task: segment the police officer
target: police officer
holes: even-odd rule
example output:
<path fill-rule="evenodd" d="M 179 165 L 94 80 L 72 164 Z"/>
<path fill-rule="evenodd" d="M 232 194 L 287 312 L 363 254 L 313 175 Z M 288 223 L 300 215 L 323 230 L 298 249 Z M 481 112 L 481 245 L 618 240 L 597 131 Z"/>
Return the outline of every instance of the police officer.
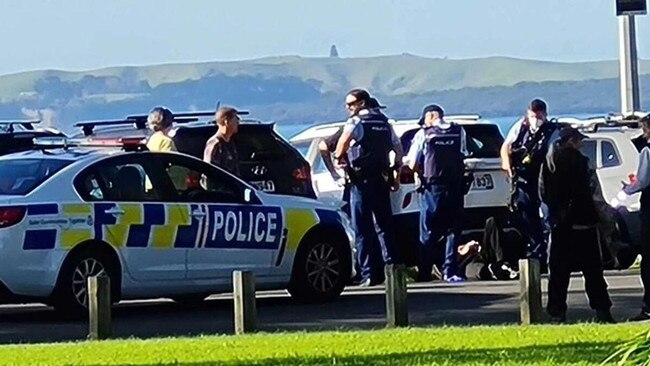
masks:
<path fill-rule="evenodd" d="M 464 174 L 464 158 L 467 154 L 465 131 L 460 125 L 448 123 L 443 119 L 445 113 L 439 105 L 429 105 L 424 108 L 420 122 L 424 128 L 417 132 L 414 138 L 406 160 L 412 170 L 420 171 L 421 182 L 424 189 L 421 202 L 420 223 L 420 238 L 421 246 L 418 270 L 418 281 L 431 281 L 434 261 L 434 245 L 442 238 L 446 239 L 443 279 L 448 282 L 460 282 L 464 279 L 457 275 L 458 265 L 456 255 L 462 229 L 461 225 L 464 206 L 463 178 Z"/>
<path fill-rule="evenodd" d="M 641 252 L 641 278 L 644 288 L 643 304 L 640 314 L 630 320 L 639 321 L 650 320 L 650 138 L 647 131 L 650 131 L 650 113 L 641 119 L 645 140 L 645 146 L 641 149 L 636 181 L 629 185 L 624 186 L 623 191 L 627 196 L 641 191 L 641 231 L 642 235 Z"/>
<path fill-rule="evenodd" d="M 345 125 L 337 146 L 334 158 L 345 168 L 351 184 L 351 217 L 356 233 L 356 242 L 358 259 L 361 268 L 362 286 L 369 286 L 383 282 L 383 264 L 375 260 L 380 249 L 385 264 L 400 263 L 395 247 L 390 193 L 391 189 L 396 189 L 397 184 L 390 166 L 389 151 L 394 151 L 396 156 L 394 168 L 398 168 L 401 161 L 402 151 L 401 144 L 388 121 L 388 118 L 376 109 L 370 108 L 370 97 L 367 91 L 360 89 L 354 89 L 347 94 L 345 104 L 350 117 Z"/>
<path fill-rule="evenodd" d="M 591 308 L 595 310 L 598 322 L 614 323 L 610 310 L 612 305 L 607 290 L 607 284 L 603 275 L 603 266 L 598 233 L 599 214 L 594 200 L 593 173 L 589 166 L 589 159 L 580 153 L 581 141 L 587 137 L 575 129 L 567 127 L 559 131 L 559 139 L 553 149 L 543 163 L 539 180 L 539 194 L 548 208 L 548 216 L 551 227 L 551 240 L 550 244 L 548 297 L 547 312 L 556 323 L 566 321 L 567 295 L 571 272 L 578 269 L 582 272 L 585 282 L 585 288 Z"/>
<path fill-rule="evenodd" d="M 509 175 L 512 181 L 512 208 L 515 214 L 515 225 L 522 235 L 527 247 L 527 258 L 539 259 L 543 273 L 547 272 L 547 243 L 544 233 L 544 223 L 541 218 L 540 212 L 545 210 L 538 196 L 538 183 L 541 165 L 545 158 L 551 141 L 556 137 L 557 124 L 547 122 L 547 106 L 545 102 L 539 99 L 535 99 L 530 103 L 525 117 L 514 124 L 507 136 L 501 148 L 502 167 Z"/>
<path fill-rule="evenodd" d="M 320 141 L 318 146 L 321 157 L 326 168 L 337 185 L 344 188 L 342 199 L 344 203 L 342 210 L 350 216 L 350 185 L 348 179 L 340 175 L 333 163 L 332 155 L 335 151 L 339 140 L 343 133 L 343 127 L 340 127 L 334 134 Z M 382 106 L 376 98 L 370 98 L 368 105 L 368 109 L 375 113 L 381 113 L 381 109 L 386 107 Z"/>

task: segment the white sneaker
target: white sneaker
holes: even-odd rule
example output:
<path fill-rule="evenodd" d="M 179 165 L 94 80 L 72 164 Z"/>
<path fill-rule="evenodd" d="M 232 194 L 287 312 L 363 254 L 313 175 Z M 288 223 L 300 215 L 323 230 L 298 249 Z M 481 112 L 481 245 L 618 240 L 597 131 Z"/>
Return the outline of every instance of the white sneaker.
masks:
<path fill-rule="evenodd" d="M 454 276 L 448 277 L 449 276 L 444 276 L 444 281 L 450 283 L 457 283 L 464 282 L 464 280 L 462 277 L 455 275 Z"/>

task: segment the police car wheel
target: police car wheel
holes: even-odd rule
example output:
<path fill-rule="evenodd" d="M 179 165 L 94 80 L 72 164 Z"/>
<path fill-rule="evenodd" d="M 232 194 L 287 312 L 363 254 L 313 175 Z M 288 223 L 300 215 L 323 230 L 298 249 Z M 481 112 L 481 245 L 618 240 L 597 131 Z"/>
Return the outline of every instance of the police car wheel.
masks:
<path fill-rule="evenodd" d="M 100 252 L 96 253 L 92 253 L 84 250 L 73 255 L 63 266 L 55 292 L 53 304 L 55 308 L 61 312 L 71 316 L 81 316 L 86 314 L 88 306 L 88 300 L 87 281 L 89 277 L 96 276 L 107 276 L 111 279 L 112 295 L 112 300 L 115 301 L 115 283 L 117 276 L 114 276 L 114 270 L 111 265 L 112 261 Z"/>
<path fill-rule="evenodd" d="M 344 249 L 344 245 L 334 240 L 321 239 L 310 241 L 300 246 L 296 256 L 292 278 L 289 288 L 289 292 L 294 299 L 303 302 L 324 302 L 338 297 L 341 293 L 350 276 L 350 255 Z"/>

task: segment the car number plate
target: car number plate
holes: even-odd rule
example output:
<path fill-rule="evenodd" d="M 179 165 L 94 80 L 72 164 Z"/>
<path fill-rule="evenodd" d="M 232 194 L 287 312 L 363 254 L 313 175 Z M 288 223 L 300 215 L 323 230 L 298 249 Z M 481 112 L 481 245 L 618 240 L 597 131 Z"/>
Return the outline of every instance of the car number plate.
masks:
<path fill-rule="evenodd" d="M 492 190 L 494 187 L 493 179 L 491 174 L 481 174 L 479 175 L 475 175 L 475 176 L 471 189 L 474 190 Z"/>
<path fill-rule="evenodd" d="M 275 186 L 274 182 L 270 180 L 265 180 L 267 181 L 254 181 L 250 183 L 257 188 L 259 190 L 266 192 L 275 192 Z"/>

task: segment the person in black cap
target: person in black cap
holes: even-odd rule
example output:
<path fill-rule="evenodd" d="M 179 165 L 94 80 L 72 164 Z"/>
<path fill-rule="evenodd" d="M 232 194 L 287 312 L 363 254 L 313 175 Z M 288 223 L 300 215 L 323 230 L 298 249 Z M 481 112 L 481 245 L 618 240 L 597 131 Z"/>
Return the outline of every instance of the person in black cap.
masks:
<path fill-rule="evenodd" d="M 585 289 L 592 309 L 596 310 L 597 322 L 614 323 L 610 310 L 612 305 L 607 290 L 607 284 L 604 278 L 598 231 L 599 216 L 594 199 L 593 172 L 589 166 L 589 159 L 580 152 L 582 140 L 588 137 L 573 128 L 566 127 L 559 131 L 559 138 L 543 162 L 539 179 L 539 195 L 548 208 L 548 217 L 551 229 L 547 312 L 556 323 L 566 321 L 567 295 L 571 272 L 577 270 L 582 272 L 585 282 Z"/>
<path fill-rule="evenodd" d="M 527 250 L 526 257 L 539 260 L 544 274 L 547 270 L 547 237 L 544 232 L 550 230 L 540 216 L 540 211 L 544 212 L 546 209 L 538 197 L 538 180 L 541 166 L 547 154 L 550 143 L 556 138 L 557 124 L 547 121 L 547 105 L 542 99 L 533 99 L 529 105 L 525 117 L 515 123 L 506 137 L 501 149 L 502 168 L 510 176 L 512 185 L 511 198 L 511 209 L 514 214 L 514 224 L 523 237 Z"/>
<path fill-rule="evenodd" d="M 350 117 L 343 128 L 342 135 L 338 141 L 334 157 L 340 166 L 344 166 L 350 182 L 351 210 L 352 223 L 355 228 L 357 253 L 361 269 L 362 287 L 382 283 L 384 278 L 384 265 L 377 259 L 380 252 L 385 264 L 402 264 L 395 243 L 390 191 L 397 189 L 398 182 L 394 179 L 394 171 L 401 167 L 402 148 L 401 143 L 385 115 L 379 112 L 377 108 L 372 108 L 371 98 L 367 91 L 360 89 L 354 89 L 347 94 L 345 104 Z M 391 150 L 396 154 L 395 163 L 391 168 L 390 155 Z"/>
<path fill-rule="evenodd" d="M 443 280 L 450 282 L 460 282 L 464 280 L 458 273 L 457 249 L 460 243 L 464 202 L 463 180 L 465 170 L 464 159 L 467 154 L 465 132 L 461 125 L 445 122 L 443 109 L 437 105 L 429 105 L 424 108 L 419 123 L 424 127 L 415 135 L 405 161 L 413 171 L 417 171 L 423 187 L 420 216 L 420 238 L 421 246 L 418 269 L 418 282 L 431 281 L 434 262 L 434 247 L 439 240 L 444 238 L 446 242 L 443 269 Z"/>

